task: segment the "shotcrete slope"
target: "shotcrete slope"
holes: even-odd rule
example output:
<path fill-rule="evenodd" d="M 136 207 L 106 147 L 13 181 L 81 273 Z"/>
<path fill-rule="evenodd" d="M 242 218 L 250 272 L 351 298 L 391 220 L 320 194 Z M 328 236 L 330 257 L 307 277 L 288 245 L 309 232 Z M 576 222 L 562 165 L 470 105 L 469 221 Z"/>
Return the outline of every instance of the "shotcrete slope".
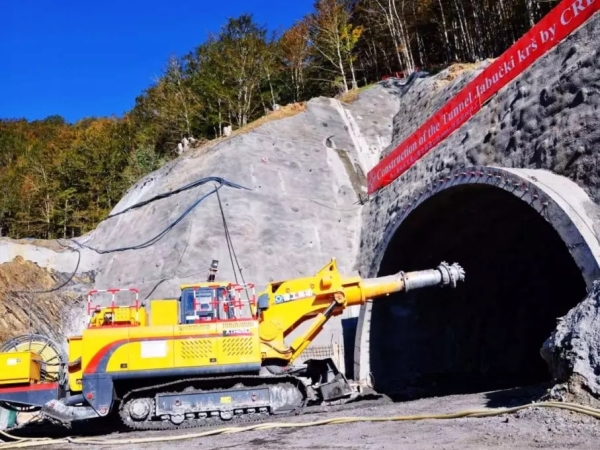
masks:
<path fill-rule="evenodd" d="M 136 203 L 178 188 L 199 179 L 212 176 L 221 177 L 250 189 L 245 191 L 224 186 L 219 192 L 236 254 L 246 282 L 254 282 L 258 291 L 270 281 L 312 275 L 335 256 L 342 272 L 351 276 L 357 256 L 361 224 L 359 196 L 366 194 L 365 175 L 376 162 L 381 150 L 390 143 L 393 115 L 398 111 L 397 87 L 389 84 L 366 89 L 353 104 L 344 104 L 334 99 L 318 98 L 308 101 L 306 110 L 294 116 L 267 123 L 209 147 L 193 150 L 145 177 L 130 189 L 111 213 L 116 213 Z M 208 267 L 214 258 L 220 261 L 218 278 L 233 280 L 234 276 L 217 197 L 212 194 L 159 241 L 145 249 L 99 254 L 86 248 L 82 250 L 82 259 L 97 269 L 95 288 L 138 287 L 142 298 L 178 297 L 180 283 L 206 280 Z M 214 187 L 213 182 L 103 221 L 91 234 L 77 240 L 82 244 L 102 251 L 138 245 L 156 236 L 179 217 L 195 201 Z"/>
<path fill-rule="evenodd" d="M 206 149 L 202 149 L 183 156 L 148 176 L 133 186 L 114 209 L 113 214 L 135 203 L 182 186 L 203 177 L 218 176 L 251 189 L 247 191 L 224 187 L 219 191 L 235 249 L 246 279 L 262 287 L 269 281 L 312 274 L 332 257 L 337 257 L 342 270 L 350 273 L 356 255 L 360 226 L 358 198 L 364 190 L 365 161 L 377 156 L 377 150 L 360 143 L 360 136 L 353 135 L 338 101 L 320 98 L 308 102 L 307 110 L 295 116 L 272 122 Z M 220 260 L 220 279 L 234 279 L 217 198 L 214 194 L 201 204 L 161 240 L 147 249 L 113 253 L 102 256 L 98 265 L 97 287 L 138 285 L 145 297 L 163 277 L 169 279 L 154 290 L 153 296 L 176 295 L 180 281 L 203 280 L 212 258 Z M 203 194 L 214 188 L 212 183 L 102 222 L 85 241 L 86 245 L 104 250 L 140 244 L 161 232 Z M 378 121 L 387 122 L 388 136 L 392 117 L 397 108 L 397 101 L 381 87 L 367 92 L 353 107 L 357 111 L 378 111 Z"/>

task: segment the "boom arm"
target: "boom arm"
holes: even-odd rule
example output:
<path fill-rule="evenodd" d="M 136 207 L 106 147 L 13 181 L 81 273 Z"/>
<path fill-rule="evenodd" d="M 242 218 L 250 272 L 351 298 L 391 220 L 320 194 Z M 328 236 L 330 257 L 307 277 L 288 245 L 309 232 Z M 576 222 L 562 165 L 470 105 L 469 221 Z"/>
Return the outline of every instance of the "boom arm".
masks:
<path fill-rule="evenodd" d="M 347 307 L 363 304 L 366 300 L 403 291 L 405 292 L 436 285 L 456 287 L 457 281 L 464 281 L 465 274 L 463 269 L 457 264 L 450 265 L 443 263 L 436 269 L 397 274 L 378 278 L 364 279 L 358 277 L 342 278 L 338 271 L 336 260 L 333 260 L 313 277 L 270 283 L 264 293 L 259 297 L 258 306 L 260 313 L 260 336 L 263 346 L 263 353 L 266 359 L 283 359 L 291 362 L 299 356 L 319 333 L 329 318 L 341 314 Z M 307 331 L 297 338 L 287 347 L 284 340 L 295 328 L 307 320 L 317 317 Z"/>

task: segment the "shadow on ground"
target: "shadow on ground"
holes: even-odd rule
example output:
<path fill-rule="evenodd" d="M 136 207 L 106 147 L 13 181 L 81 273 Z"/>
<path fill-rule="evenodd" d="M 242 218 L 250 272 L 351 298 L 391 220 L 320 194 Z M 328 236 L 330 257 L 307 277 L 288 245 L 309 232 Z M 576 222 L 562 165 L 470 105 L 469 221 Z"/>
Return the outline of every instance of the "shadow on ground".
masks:
<path fill-rule="evenodd" d="M 69 428 L 46 422 L 35 422 L 18 429 L 5 431 L 16 438 L 46 438 L 59 439 L 69 437 L 84 437 L 88 438 L 92 437 L 105 436 L 109 434 L 133 431 L 123 425 L 117 414 L 113 414 L 105 419 L 93 422 L 87 421 L 75 423 Z"/>
<path fill-rule="evenodd" d="M 490 408 L 508 408 L 522 406 L 541 399 L 552 386 L 552 383 L 544 383 L 523 387 L 510 389 L 491 392 L 485 394 L 487 401 L 486 406 Z"/>

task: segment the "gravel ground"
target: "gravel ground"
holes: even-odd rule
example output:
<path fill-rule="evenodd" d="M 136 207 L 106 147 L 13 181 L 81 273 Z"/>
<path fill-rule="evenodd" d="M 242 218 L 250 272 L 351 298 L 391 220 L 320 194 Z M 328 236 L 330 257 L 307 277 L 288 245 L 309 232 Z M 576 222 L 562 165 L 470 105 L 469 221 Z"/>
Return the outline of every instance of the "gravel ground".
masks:
<path fill-rule="evenodd" d="M 206 429 L 169 432 L 137 432 L 115 433 L 101 437 L 107 442 L 93 447 L 99 449 L 127 448 L 131 450 L 179 449 L 192 448 L 217 449 L 236 448 L 264 450 L 285 448 L 293 450 L 326 448 L 347 450 L 372 448 L 385 449 L 444 449 L 448 450 L 494 448 L 509 449 L 597 449 L 600 435 L 597 419 L 568 411 L 540 408 L 531 408 L 508 415 L 477 419 L 428 420 L 404 422 L 368 422 L 300 428 L 277 429 L 181 440 L 177 441 L 121 445 L 117 445 L 110 440 L 128 438 L 166 438 L 204 431 Z M 509 407 L 528 403 L 533 391 L 529 390 L 432 398 L 396 404 L 386 399 L 371 400 L 336 408 L 328 413 L 319 412 L 285 420 L 286 423 L 308 422 L 337 417 L 387 417 L 412 414 L 445 413 L 485 407 Z M 77 447 L 77 445 L 66 446 L 62 444 L 36 447 L 41 449 L 54 450 Z"/>

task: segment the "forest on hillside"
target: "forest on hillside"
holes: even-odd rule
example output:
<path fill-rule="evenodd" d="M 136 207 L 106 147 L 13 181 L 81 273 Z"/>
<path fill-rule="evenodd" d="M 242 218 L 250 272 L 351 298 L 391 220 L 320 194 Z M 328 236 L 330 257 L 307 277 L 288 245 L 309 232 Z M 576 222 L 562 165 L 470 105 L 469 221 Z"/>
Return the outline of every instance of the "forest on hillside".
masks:
<path fill-rule="evenodd" d="M 305 101 L 318 95 L 333 96 L 373 83 L 390 74 L 409 74 L 417 69 L 435 71 L 454 62 L 472 62 L 498 56 L 557 4 L 557 0 L 316 0 L 312 12 L 285 31 L 269 32 L 266 24 L 258 24 L 250 13 L 229 19 L 220 29 L 186 54 L 167 58 L 162 76 L 135 99 L 135 106 L 122 117 L 89 117 L 72 124 L 57 115 L 36 121 L 14 118 L 0 119 L 0 236 L 46 238 L 76 237 L 93 229 L 110 211 L 133 182 L 177 156 L 177 147 L 183 138 L 192 138 L 199 142 L 221 137 L 226 126 L 236 130 L 282 105 Z"/>

